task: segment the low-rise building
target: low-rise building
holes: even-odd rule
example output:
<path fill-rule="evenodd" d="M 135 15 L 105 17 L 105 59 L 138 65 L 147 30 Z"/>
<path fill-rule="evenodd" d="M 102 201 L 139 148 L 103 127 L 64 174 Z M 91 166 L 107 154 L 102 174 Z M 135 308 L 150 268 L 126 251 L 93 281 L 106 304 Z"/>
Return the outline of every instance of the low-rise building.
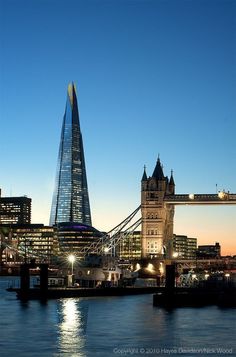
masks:
<path fill-rule="evenodd" d="M 20 225 L 1 225 L 0 228 L 1 248 L 2 246 L 1 255 L 1 262 L 4 263 L 11 264 L 23 262 L 30 262 L 33 258 L 38 264 L 43 262 L 52 264 L 59 253 L 59 249 L 57 237 L 55 228 L 42 225 L 44 224 L 24 224 Z"/>
<path fill-rule="evenodd" d="M 217 242 L 216 241 L 215 245 L 199 245 L 197 251 L 197 258 L 202 259 L 220 258 L 221 256 L 221 247 L 219 243 Z"/>
<path fill-rule="evenodd" d="M 174 234 L 173 239 L 173 250 L 175 257 L 175 258 L 186 259 L 194 259 L 196 258 L 197 244 L 197 238 L 194 238 L 188 237 L 185 235 L 178 235 Z"/>

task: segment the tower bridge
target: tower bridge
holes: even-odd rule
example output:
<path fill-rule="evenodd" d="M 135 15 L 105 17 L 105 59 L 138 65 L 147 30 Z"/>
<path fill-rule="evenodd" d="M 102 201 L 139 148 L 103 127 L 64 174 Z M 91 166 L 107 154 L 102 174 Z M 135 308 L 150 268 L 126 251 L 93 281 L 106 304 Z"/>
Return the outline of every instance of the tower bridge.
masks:
<path fill-rule="evenodd" d="M 141 182 L 141 205 L 124 220 L 104 236 L 97 242 L 86 248 L 83 253 L 87 253 L 91 252 L 100 254 L 106 252 L 115 255 L 116 247 L 119 243 L 141 225 L 142 258 L 172 258 L 172 245 L 174 221 L 175 206 L 182 205 L 236 205 L 236 194 L 223 191 L 216 194 L 175 194 L 175 184 L 172 171 L 170 179 L 164 175 L 162 166 L 159 157 L 154 171 L 151 177 L 147 177 L 145 167 Z M 141 217 L 132 224 L 132 220 L 138 215 L 141 208 Z M 129 223 L 130 227 L 126 228 Z"/>
<path fill-rule="evenodd" d="M 172 257 L 172 244 L 174 220 L 175 206 L 178 205 L 236 205 L 236 194 L 223 191 L 216 194 L 175 194 L 175 183 L 172 171 L 170 178 L 164 175 L 159 156 L 154 170 L 152 176 L 148 177 L 147 176 L 145 167 L 141 182 L 141 201 L 142 223 L 142 257 L 146 258 L 151 256 L 156 257 L 165 255 L 168 259 Z"/>

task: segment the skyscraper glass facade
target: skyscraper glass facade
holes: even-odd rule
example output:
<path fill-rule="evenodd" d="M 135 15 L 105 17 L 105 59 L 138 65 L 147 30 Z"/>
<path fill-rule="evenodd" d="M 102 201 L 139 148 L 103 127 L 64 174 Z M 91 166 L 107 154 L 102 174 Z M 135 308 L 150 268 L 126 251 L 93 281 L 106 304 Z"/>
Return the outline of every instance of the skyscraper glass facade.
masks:
<path fill-rule="evenodd" d="M 66 107 L 63 121 L 59 151 L 55 186 L 52 203 L 50 219 L 50 225 L 54 225 L 61 222 L 78 222 L 91 225 L 91 217 L 88 192 L 84 154 L 82 136 L 80 128 L 78 106 L 75 86 L 72 82 L 68 87 Z"/>

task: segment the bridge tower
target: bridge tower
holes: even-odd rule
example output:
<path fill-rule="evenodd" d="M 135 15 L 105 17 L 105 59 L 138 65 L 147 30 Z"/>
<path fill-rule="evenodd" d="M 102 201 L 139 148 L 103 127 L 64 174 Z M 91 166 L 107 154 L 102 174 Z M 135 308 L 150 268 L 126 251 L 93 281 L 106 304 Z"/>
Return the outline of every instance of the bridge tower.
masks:
<path fill-rule="evenodd" d="M 142 238 L 142 258 L 150 258 L 154 257 L 161 258 L 165 255 L 166 258 L 170 258 L 172 253 L 173 224 L 174 218 L 174 205 L 166 204 L 165 199 L 169 196 L 173 196 L 175 193 L 175 184 L 172 171 L 171 174 L 170 179 L 166 176 L 164 176 L 163 169 L 159 156 L 155 168 L 151 177 L 147 177 L 146 171 L 145 167 L 141 183 L 141 203 L 142 225 L 141 240 Z"/>

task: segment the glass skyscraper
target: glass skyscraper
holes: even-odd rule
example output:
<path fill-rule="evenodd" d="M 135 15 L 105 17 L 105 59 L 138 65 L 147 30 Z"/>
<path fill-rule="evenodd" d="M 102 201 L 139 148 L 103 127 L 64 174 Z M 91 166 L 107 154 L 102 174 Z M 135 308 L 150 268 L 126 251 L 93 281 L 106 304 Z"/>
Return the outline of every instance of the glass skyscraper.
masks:
<path fill-rule="evenodd" d="M 54 225 L 61 222 L 78 222 L 92 226 L 91 225 L 91 217 L 88 192 L 84 154 L 82 136 L 80 128 L 78 106 L 75 86 L 72 82 L 68 87 L 66 107 L 63 121 L 59 151 L 55 186 L 53 195 L 50 219 L 50 225 Z"/>

